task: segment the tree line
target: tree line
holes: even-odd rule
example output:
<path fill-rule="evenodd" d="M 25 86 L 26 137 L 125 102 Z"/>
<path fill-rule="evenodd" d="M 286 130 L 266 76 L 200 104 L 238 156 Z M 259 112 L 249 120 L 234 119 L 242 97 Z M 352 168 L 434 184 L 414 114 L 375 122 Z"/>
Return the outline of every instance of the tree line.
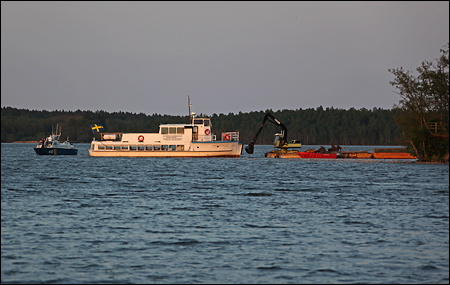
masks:
<path fill-rule="evenodd" d="M 222 132 L 235 131 L 240 131 L 240 141 L 245 144 L 249 143 L 261 125 L 265 113 L 269 112 L 286 126 L 288 130 L 288 140 L 297 139 L 305 145 L 398 145 L 401 141 L 402 134 L 394 118 L 396 111 L 379 108 L 368 109 L 362 108 L 358 110 L 354 108 L 347 109 L 325 108 L 321 106 L 316 108 L 274 111 L 270 109 L 245 113 L 213 114 L 211 117 L 213 133 L 219 137 Z M 105 111 L 57 111 L 43 111 L 2 107 L 1 112 L 1 142 L 28 141 L 36 141 L 49 135 L 52 131 L 52 126 L 59 124 L 62 128 L 61 140 L 68 139 L 73 142 L 86 143 L 91 142 L 94 136 L 90 124 L 98 124 L 104 126 L 104 132 L 158 132 L 159 124 L 184 123 L 190 122 L 188 116 L 179 116 L 155 114 L 149 115 L 142 113 L 117 112 L 109 113 Z M 274 134 L 280 132 L 279 127 L 267 121 L 255 144 L 273 144 Z M 204 117 L 201 113 L 198 117 Z"/>

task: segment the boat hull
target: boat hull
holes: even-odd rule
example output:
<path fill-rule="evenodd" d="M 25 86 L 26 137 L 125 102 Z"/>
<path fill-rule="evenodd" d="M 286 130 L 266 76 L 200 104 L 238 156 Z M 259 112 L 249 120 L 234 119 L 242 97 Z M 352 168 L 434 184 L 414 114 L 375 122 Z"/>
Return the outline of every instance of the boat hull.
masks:
<path fill-rule="evenodd" d="M 148 154 L 150 153 L 133 153 L 118 151 L 113 151 L 109 152 L 105 151 L 100 152 L 98 151 L 89 151 L 90 156 L 95 157 L 160 157 L 164 158 L 173 157 L 185 158 L 194 157 L 220 157 L 235 158 L 240 157 L 240 154 L 226 153 L 222 153 L 218 152 L 214 153 L 208 152 L 185 152 L 169 153 L 171 154 L 165 153 L 154 153 Z"/>
<path fill-rule="evenodd" d="M 336 158 L 345 159 L 416 159 L 418 157 L 412 156 L 408 153 L 398 152 L 390 152 L 392 153 L 384 152 L 378 152 L 372 153 L 365 151 L 350 151 L 340 152 L 338 156 L 338 154 L 328 153 L 323 154 L 321 153 L 301 152 L 287 151 L 289 152 L 271 151 L 264 156 L 274 158 L 292 158 L 315 159 L 338 159 Z"/>
<path fill-rule="evenodd" d="M 72 149 L 54 148 L 34 148 L 36 154 L 41 155 L 77 155 L 78 150 L 76 149 Z"/>
<path fill-rule="evenodd" d="M 183 158 L 192 157 L 225 157 L 236 158 L 241 156 L 243 145 L 239 143 L 200 143 L 194 144 L 191 150 L 181 151 L 168 150 L 160 151 L 150 151 L 128 150 L 94 150 L 90 149 L 89 152 L 90 156 L 97 157 L 167 157 L 185 157 Z M 216 149 L 211 149 L 214 147 Z"/>
<path fill-rule="evenodd" d="M 330 154 L 324 153 L 326 154 L 318 153 L 300 152 L 298 152 L 298 155 L 302 158 L 311 158 L 328 159 L 335 159 L 337 158 L 337 154 Z"/>
<path fill-rule="evenodd" d="M 417 157 L 413 156 L 408 153 L 374 153 L 373 156 L 374 159 L 417 159 Z"/>
<path fill-rule="evenodd" d="M 290 150 L 292 151 L 272 151 L 265 154 L 265 157 L 274 158 L 288 158 L 292 159 L 297 158 L 305 158 L 312 159 L 310 158 L 319 159 L 336 159 L 338 155 L 334 154 L 326 154 L 316 153 L 302 152 L 294 151 Z"/>

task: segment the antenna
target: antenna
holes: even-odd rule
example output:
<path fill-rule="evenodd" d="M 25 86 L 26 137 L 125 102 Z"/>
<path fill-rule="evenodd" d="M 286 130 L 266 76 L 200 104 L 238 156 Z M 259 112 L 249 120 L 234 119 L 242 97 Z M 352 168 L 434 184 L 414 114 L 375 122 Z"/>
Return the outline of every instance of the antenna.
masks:
<path fill-rule="evenodd" d="M 188 94 L 188 101 L 189 113 L 188 113 L 190 120 L 190 124 L 192 124 L 191 116 L 190 107 L 191 107 L 190 98 Z"/>

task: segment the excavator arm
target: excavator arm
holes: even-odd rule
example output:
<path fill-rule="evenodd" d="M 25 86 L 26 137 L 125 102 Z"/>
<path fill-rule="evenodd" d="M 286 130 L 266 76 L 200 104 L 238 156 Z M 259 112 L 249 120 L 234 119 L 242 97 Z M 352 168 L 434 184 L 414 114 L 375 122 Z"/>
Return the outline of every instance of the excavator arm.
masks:
<path fill-rule="evenodd" d="M 282 137 L 281 135 L 279 144 L 280 148 L 285 147 L 287 147 L 287 128 L 278 120 L 272 115 L 268 112 L 266 112 L 260 127 L 250 143 L 249 144 L 245 149 L 247 153 L 252 154 L 253 154 L 254 150 L 254 145 L 266 121 L 268 121 L 276 125 L 281 127 L 282 131 Z"/>

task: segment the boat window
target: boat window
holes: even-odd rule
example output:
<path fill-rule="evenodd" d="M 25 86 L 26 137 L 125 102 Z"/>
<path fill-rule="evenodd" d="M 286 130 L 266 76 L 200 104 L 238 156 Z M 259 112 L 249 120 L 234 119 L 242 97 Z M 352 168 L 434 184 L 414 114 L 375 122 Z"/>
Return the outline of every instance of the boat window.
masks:
<path fill-rule="evenodd" d="M 166 127 L 161 127 L 161 134 L 168 134 L 168 128 Z"/>
<path fill-rule="evenodd" d="M 144 146 L 138 146 L 138 150 L 142 151 L 146 149 L 145 148 Z"/>
<path fill-rule="evenodd" d="M 177 151 L 183 151 L 184 149 L 184 145 L 177 145 Z"/>
<path fill-rule="evenodd" d="M 207 119 L 205 120 L 204 121 L 204 125 L 206 126 L 210 126 L 210 121 L 211 120 Z"/>
<path fill-rule="evenodd" d="M 184 134 L 184 128 L 182 127 L 178 127 L 177 130 L 177 134 Z"/>
<path fill-rule="evenodd" d="M 203 120 L 199 119 L 195 119 L 194 122 L 194 124 L 198 124 L 203 125 Z"/>
<path fill-rule="evenodd" d="M 168 145 L 161 145 L 161 150 L 166 151 L 168 150 Z"/>
<path fill-rule="evenodd" d="M 174 151 L 176 150 L 177 146 L 175 145 L 169 145 L 169 150 Z"/>
<path fill-rule="evenodd" d="M 169 130 L 169 134 L 176 134 L 176 127 L 170 127 Z"/>
<path fill-rule="evenodd" d="M 114 150 L 120 150 L 122 148 L 119 146 L 114 146 Z"/>
<path fill-rule="evenodd" d="M 155 151 L 157 151 L 161 150 L 160 147 L 160 145 L 154 145 L 153 147 Z"/>
<path fill-rule="evenodd" d="M 112 150 L 112 146 L 106 146 L 106 149 L 111 150 Z"/>
<path fill-rule="evenodd" d="M 122 150 L 128 150 L 128 146 L 122 146 Z"/>
<path fill-rule="evenodd" d="M 106 149 L 105 148 L 104 146 L 99 146 L 98 148 L 102 150 Z"/>
<path fill-rule="evenodd" d="M 130 150 L 136 150 L 138 148 L 135 146 L 130 146 Z"/>
<path fill-rule="evenodd" d="M 151 151 L 152 150 L 152 146 L 151 145 L 147 145 L 146 148 L 147 151 Z"/>

